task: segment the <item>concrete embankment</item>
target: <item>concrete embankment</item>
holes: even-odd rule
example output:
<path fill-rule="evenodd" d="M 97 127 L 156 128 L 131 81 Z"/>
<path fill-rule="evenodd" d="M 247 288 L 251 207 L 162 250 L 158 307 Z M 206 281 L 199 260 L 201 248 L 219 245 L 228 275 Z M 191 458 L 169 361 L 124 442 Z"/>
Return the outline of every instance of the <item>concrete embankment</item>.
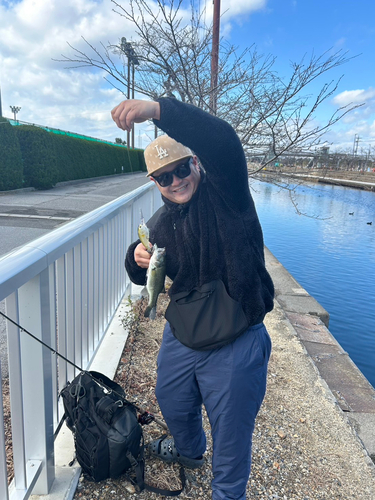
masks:
<path fill-rule="evenodd" d="M 255 175 L 265 177 L 280 176 L 320 183 L 337 185 L 366 190 L 375 191 L 375 172 L 335 171 L 321 169 L 317 170 L 307 170 L 299 169 L 295 170 L 291 169 L 277 169 L 268 167 Z M 251 172 L 252 168 L 250 165 L 249 172 Z"/>
<path fill-rule="evenodd" d="M 309 295 L 270 252 L 266 250 L 267 267 L 274 281 L 277 300 L 315 366 L 319 374 L 325 382 L 341 409 L 348 418 L 371 458 L 375 463 L 375 390 L 335 339 L 329 331 L 329 314 L 314 298 Z"/>

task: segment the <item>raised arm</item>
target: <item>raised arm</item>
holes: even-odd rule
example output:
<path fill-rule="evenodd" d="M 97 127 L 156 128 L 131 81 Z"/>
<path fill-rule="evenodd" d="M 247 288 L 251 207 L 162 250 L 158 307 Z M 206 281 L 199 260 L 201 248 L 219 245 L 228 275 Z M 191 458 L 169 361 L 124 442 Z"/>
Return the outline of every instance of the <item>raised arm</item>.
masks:
<path fill-rule="evenodd" d="M 160 107 L 160 119 L 154 119 L 155 124 L 173 138 L 193 150 L 200 160 L 207 174 L 207 178 L 227 201 L 236 209 L 245 210 L 252 201 L 249 190 L 247 164 L 241 143 L 235 131 L 227 122 L 212 115 L 192 105 L 183 103 L 173 98 L 162 98 L 158 100 Z"/>
<path fill-rule="evenodd" d="M 155 119 L 160 119 L 160 107 L 159 103 L 155 101 L 133 100 L 127 100 L 122 102 L 111 111 L 112 118 L 120 129 L 130 132 L 134 123 L 141 123 L 148 120 Z"/>
<path fill-rule="evenodd" d="M 173 98 L 162 98 L 157 101 L 129 100 L 122 102 L 112 110 L 112 117 L 119 128 L 129 131 L 134 123 L 140 123 L 152 119 L 156 125 L 171 137 L 193 150 L 200 159 L 207 174 L 208 181 L 212 183 L 222 197 L 238 210 L 246 210 L 252 200 L 249 190 L 247 165 L 243 149 L 235 130 L 226 122 L 192 105 L 181 102 Z"/>

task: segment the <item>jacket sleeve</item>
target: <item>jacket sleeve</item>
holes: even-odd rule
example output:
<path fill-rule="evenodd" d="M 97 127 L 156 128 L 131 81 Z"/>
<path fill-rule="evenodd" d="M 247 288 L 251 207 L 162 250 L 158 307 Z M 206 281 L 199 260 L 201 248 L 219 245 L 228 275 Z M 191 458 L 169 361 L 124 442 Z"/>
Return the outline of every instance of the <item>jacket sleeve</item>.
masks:
<path fill-rule="evenodd" d="M 239 209 L 246 209 L 251 199 L 248 183 L 248 174 L 246 158 L 240 141 L 235 131 L 227 122 L 212 115 L 192 105 L 181 102 L 173 98 L 162 98 L 158 99 L 160 106 L 160 120 L 154 120 L 155 125 L 179 142 L 190 148 L 200 159 L 207 175 L 207 179 L 226 200 Z"/>

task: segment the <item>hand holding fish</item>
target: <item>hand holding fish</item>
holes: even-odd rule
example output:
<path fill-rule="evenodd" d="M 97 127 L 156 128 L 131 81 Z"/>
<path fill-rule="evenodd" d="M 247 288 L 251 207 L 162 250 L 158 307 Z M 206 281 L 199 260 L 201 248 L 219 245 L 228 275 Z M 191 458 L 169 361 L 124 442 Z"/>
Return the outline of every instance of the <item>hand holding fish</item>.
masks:
<path fill-rule="evenodd" d="M 153 246 L 149 240 L 149 230 L 144 220 L 142 210 L 140 210 L 141 221 L 138 227 L 138 235 L 141 242 L 136 247 L 134 251 L 134 257 L 135 261 L 139 267 L 147 269 L 147 281 L 146 286 L 149 298 L 149 302 L 144 314 L 152 320 L 156 318 L 156 308 L 158 296 L 164 289 L 164 285 L 166 273 L 166 252 L 165 248 L 160 248 L 155 244 Z"/>
<path fill-rule="evenodd" d="M 139 243 L 136 247 L 134 251 L 134 257 L 135 261 L 139 267 L 147 269 L 149 266 L 151 255 L 142 243 Z"/>

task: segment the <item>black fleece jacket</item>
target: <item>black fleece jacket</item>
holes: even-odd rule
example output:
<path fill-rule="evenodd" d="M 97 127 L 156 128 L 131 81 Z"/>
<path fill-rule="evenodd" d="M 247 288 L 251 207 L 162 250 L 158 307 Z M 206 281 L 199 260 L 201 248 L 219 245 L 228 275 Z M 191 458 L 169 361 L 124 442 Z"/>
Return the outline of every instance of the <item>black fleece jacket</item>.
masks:
<path fill-rule="evenodd" d="M 153 120 L 157 126 L 177 141 L 192 149 L 199 159 L 205 170 L 198 188 L 190 201 L 183 205 L 176 204 L 164 198 L 165 207 L 152 222 L 150 230 L 150 241 L 161 247 L 166 247 L 167 274 L 173 281 L 169 294 L 187 291 L 216 279 L 222 279 L 231 298 L 240 302 L 251 326 L 262 322 L 265 314 L 273 308 L 274 289 L 272 281 L 265 267 L 263 235 L 248 184 L 248 175 L 246 159 L 239 139 L 232 127 L 226 122 L 205 112 L 194 106 L 183 103 L 173 98 L 164 98 L 157 100 L 160 104 L 160 120 Z M 127 272 L 134 283 L 142 285 L 146 280 L 146 270 L 139 267 L 134 260 L 134 250 L 139 240 L 129 246 L 125 262 Z"/>

